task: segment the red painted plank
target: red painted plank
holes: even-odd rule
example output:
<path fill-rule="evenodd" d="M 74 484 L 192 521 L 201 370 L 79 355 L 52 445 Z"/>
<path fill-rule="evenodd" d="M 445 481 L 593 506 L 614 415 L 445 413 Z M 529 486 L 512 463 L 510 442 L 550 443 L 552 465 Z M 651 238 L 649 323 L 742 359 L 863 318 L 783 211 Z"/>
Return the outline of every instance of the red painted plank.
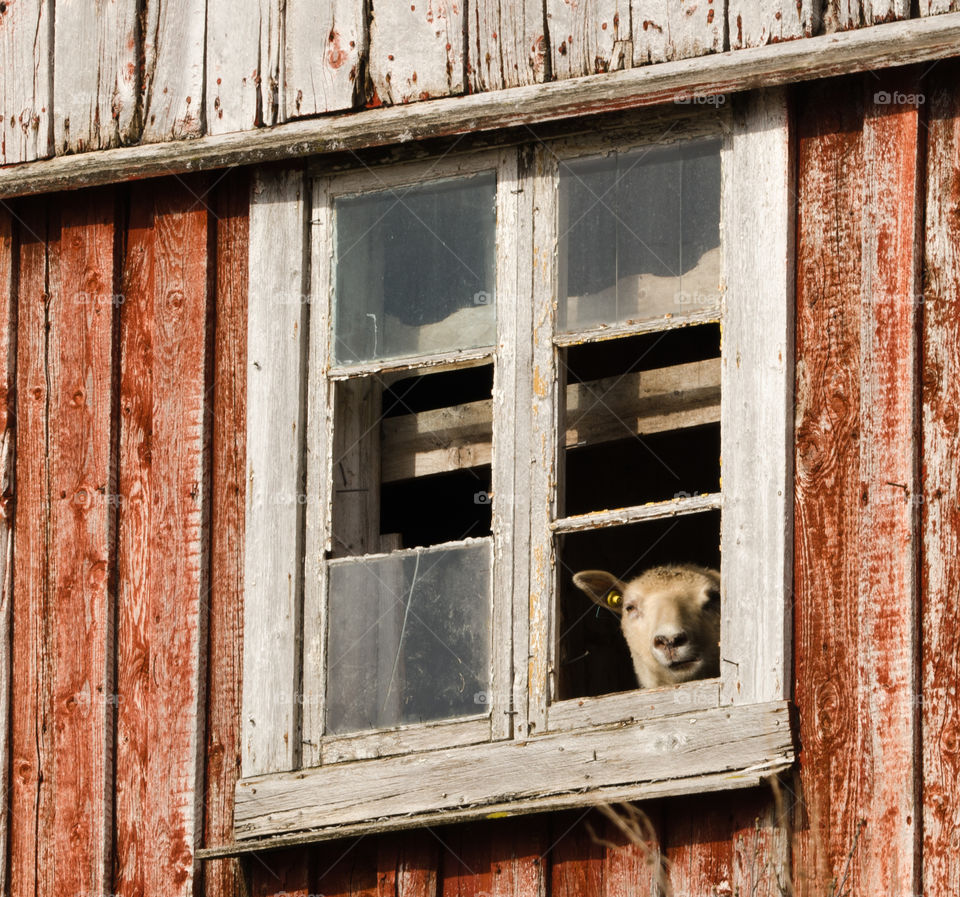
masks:
<path fill-rule="evenodd" d="M 0 894 L 8 894 L 8 824 L 10 805 L 11 763 L 10 723 L 11 707 L 13 569 L 15 425 L 16 332 L 15 227 L 12 215 L 6 208 L 0 208 Z"/>
<path fill-rule="evenodd" d="M 733 856 L 731 809 L 739 795 L 699 796 L 670 800 L 665 811 L 664 839 L 672 897 L 699 897 L 702 893 L 726 897 L 733 894 L 732 884 Z"/>
<path fill-rule="evenodd" d="M 118 669 L 117 818 L 115 892 L 122 895 L 186 895 L 193 891 L 202 789 L 200 763 L 202 730 L 207 576 L 204 509 L 208 484 L 205 457 L 207 434 L 209 215 L 201 200 L 203 184 L 178 182 L 135 187 L 131 193 L 131 220 L 124 269 L 124 302 L 121 312 L 121 341 L 118 590 Z"/>
<path fill-rule="evenodd" d="M 916 830 L 913 697 L 915 536 L 910 498 L 914 488 L 914 353 L 918 120 L 916 106 L 874 102 L 875 92 L 915 94 L 916 82 L 899 71 L 876 78 L 826 82 L 803 93 L 799 107 L 799 218 L 798 222 L 795 650 L 796 699 L 801 715 L 801 776 L 805 807 L 795 845 L 794 880 L 799 893 L 822 893 L 849 863 L 852 893 L 915 893 Z M 867 821 L 859 841 L 860 819 Z"/>
<path fill-rule="evenodd" d="M 50 642 L 51 615 L 47 565 L 49 488 L 47 409 L 48 399 L 46 340 L 47 265 L 47 210 L 45 201 L 33 201 L 18 208 L 20 238 L 17 335 L 17 499 L 15 537 L 12 651 L 12 677 L 15 684 L 11 725 L 12 780 L 10 802 L 10 892 L 13 897 L 34 897 L 52 883 L 48 875 L 53 868 L 53 843 L 48 837 L 52 805 L 50 794 L 53 784 L 52 713 L 52 680 L 47 646 Z"/>
<path fill-rule="evenodd" d="M 577 897 L 602 893 L 604 869 L 604 847 L 592 837 L 589 826 L 595 830 L 605 830 L 605 821 L 598 812 L 584 812 L 557 814 L 551 817 L 550 890 L 551 897 Z"/>
<path fill-rule="evenodd" d="M 377 845 L 378 897 L 437 897 L 438 853 L 441 849 L 440 842 L 447 833 L 443 830 L 419 830 L 378 838 Z"/>
<path fill-rule="evenodd" d="M 56 271 L 52 256 L 48 340 L 49 424 L 48 441 L 50 492 L 48 558 L 53 642 L 45 647 L 53 662 L 53 736 L 56 753 L 54 827 L 45 834 L 53 841 L 56 888 L 61 893 L 99 893 L 109 891 L 111 830 L 113 719 L 113 608 L 109 585 L 112 525 L 111 432 L 113 370 L 113 324 L 115 285 L 114 228 L 115 204 L 112 190 L 66 196 L 59 202 L 60 224 Z"/>
<path fill-rule="evenodd" d="M 209 602 L 205 822 L 204 839 L 207 846 L 232 842 L 234 790 L 240 767 L 240 720 L 243 644 L 243 546 L 245 494 L 246 340 L 249 182 L 245 172 L 238 172 L 218 184 L 216 199 L 216 317 L 214 355 L 211 494 L 211 573 Z M 204 863 L 204 893 L 211 897 L 232 897 L 240 892 L 239 868 L 236 860 L 217 860 Z"/>
<path fill-rule="evenodd" d="M 922 665 L 923 782 L 923 882 L 929 894 L 960 893 L 960 872 L 956 848 L 960 835 L 960 804 L 956 798 L 960 785 L 960 696 L 955 685 L 960 679 L 960 592 L 956 586 L 960 578 L 960 458 L 957 451 L 957 434 L 960 424 L 960 174 L 960 68 L 955 62 L 938 64 L 928 85 L 927 188 L 923 338 L 923 466 Z"/>

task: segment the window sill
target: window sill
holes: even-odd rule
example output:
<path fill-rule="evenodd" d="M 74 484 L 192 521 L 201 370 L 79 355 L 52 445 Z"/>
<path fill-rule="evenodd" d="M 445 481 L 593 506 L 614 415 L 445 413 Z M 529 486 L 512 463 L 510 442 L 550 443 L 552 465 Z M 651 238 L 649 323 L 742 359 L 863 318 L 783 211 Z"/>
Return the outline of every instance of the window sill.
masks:
<path fill-rule="evenodd" d="M 656 719 L 510 741 L 473 745 L 382 759 L 249 778 L 237 783 L 235 813 L 235 844 L 201 851 L 201 857 L 232 855 L 288 844 L 303 843 L 372 832 L 629 800 L 748 787 L 791 766 L 796 757 L 788 702 L 779 701 L 752 705 L 715 708 Z"/>

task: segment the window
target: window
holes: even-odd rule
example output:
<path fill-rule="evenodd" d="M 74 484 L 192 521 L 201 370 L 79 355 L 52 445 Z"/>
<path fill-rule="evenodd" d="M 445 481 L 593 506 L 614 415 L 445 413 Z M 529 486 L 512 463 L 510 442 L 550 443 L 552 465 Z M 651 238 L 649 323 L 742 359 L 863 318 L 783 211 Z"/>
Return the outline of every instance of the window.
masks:
<path fill-rule="evenodd" d="M 783 95 L 761 92 L 717 113 L 630 116 L 597 133 L 374 169 L 261 174 L 252 202 L 243 779 L 237 787 L 236 838 L 332 837 L 360 830 L 751 784 L 793 762 L 787 707 L 791 384 L 790 143 Z M 615 617 L 597 610 L 571 583 L 577 569 L 605 567 L 623 577 L 666 561 L 694 561 L 722 571 L 721 675 L 668 688 L 637 691 Z"/>

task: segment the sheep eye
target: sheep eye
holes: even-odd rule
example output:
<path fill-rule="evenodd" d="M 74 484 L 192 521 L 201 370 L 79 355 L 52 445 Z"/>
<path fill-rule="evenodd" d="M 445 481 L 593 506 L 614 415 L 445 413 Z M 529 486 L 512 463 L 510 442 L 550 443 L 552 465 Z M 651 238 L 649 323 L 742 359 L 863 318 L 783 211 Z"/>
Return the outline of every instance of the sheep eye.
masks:
<path fill-rule="evenodd" d="M 620 608 L 622 604 L 622 594 L 615 590 L 612 590 L 607 594 L 606 601 L 609 608 L 616 609 Z"/>
<path fill-rule="evenodd" d="M 633 614 L 637 609 L 636 604 L 631 604 L 626 606 L 625 612 L 629 614 Z"/>

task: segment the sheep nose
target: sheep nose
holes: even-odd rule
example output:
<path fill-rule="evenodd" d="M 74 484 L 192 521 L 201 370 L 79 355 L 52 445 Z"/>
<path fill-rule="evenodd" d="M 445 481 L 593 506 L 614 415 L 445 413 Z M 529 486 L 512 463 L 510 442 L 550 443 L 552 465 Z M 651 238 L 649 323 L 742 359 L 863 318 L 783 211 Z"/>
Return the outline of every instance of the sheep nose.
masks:
<path fill-rule="evenodd" d="M 686 633 L 681 631 L 672 636 L 657 635 L 654 639 L 654 644 L 657 648 L 664 649 L 673 649 L 681 647 L 688 642 L 688 637 Z"/>

